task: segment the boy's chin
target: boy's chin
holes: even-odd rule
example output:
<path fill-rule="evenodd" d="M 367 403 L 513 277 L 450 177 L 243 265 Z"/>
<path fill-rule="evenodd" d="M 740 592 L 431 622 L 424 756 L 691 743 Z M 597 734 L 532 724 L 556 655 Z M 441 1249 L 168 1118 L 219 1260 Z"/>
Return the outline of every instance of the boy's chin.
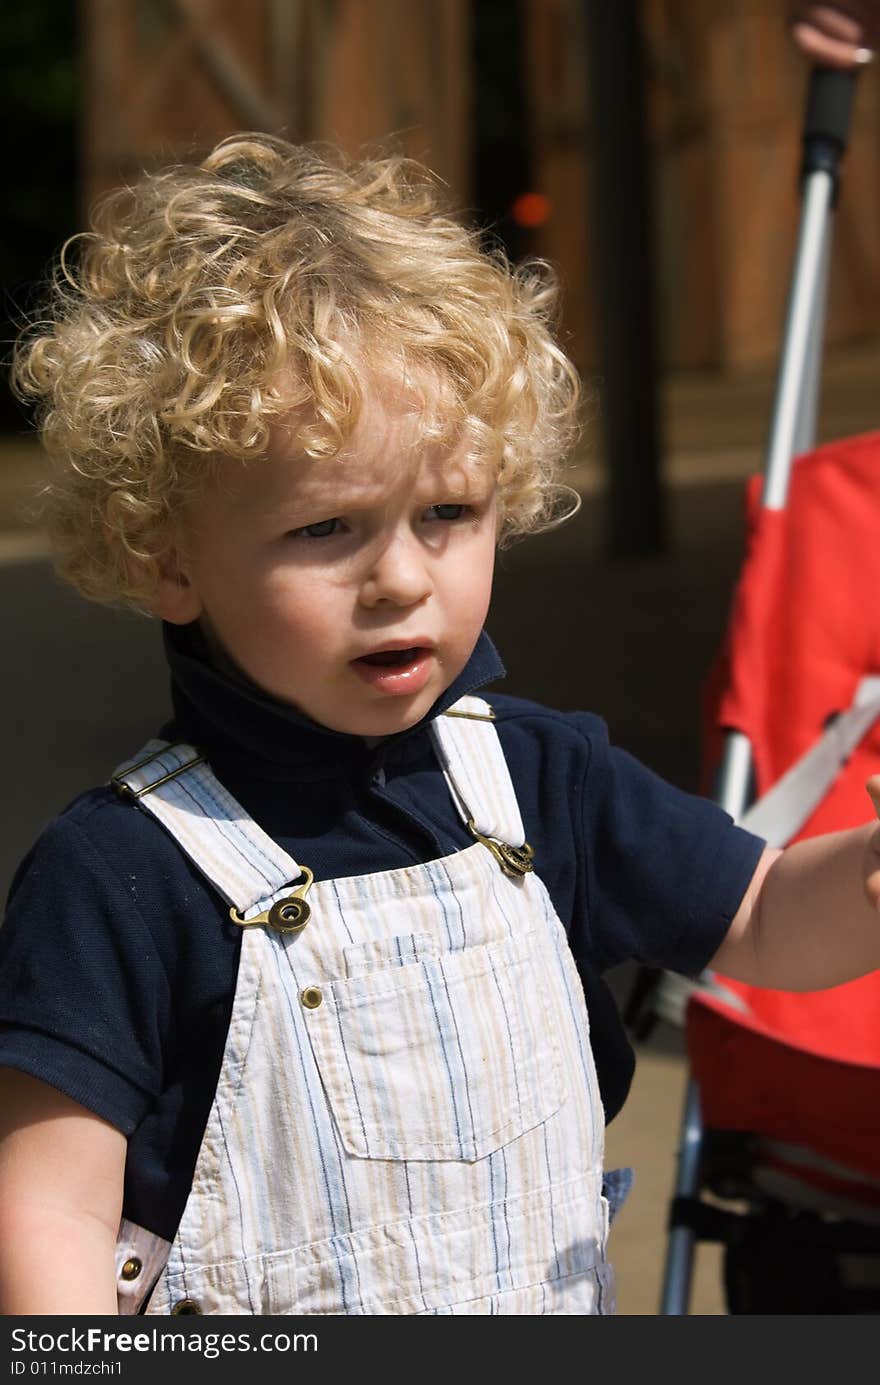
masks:
<path fill-rule="evenodd" d="M 324 708 L 314 719 L 331 730 L 367 738 L 382 738 L 411 729 L 427 715 L 440 693 L 426 690 L 409 698 L 397 697 L 369 707 L 348 710 L 342 708 L 336 715 L 332 709 Z"/>

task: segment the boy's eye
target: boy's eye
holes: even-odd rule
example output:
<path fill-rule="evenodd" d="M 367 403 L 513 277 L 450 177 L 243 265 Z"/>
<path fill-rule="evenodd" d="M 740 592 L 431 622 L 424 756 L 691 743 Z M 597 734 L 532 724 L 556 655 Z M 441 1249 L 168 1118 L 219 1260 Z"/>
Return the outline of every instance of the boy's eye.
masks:
<path fill-rule="evenodd" d="M 444 521 L 454 521 L 462 518 L 467 508 L 464 503 L 440 503 L 428 507 L 427 513 L 429 517 Z"/>
<path fill-rule="evenodd" d="M 328 537 L 335 533 L 340 521 L 336 518 L 332 518 L 301 527 L 293 531 L 293 535 L 297 537 L 302 535 L 312 538 L 321 538 Z"/>

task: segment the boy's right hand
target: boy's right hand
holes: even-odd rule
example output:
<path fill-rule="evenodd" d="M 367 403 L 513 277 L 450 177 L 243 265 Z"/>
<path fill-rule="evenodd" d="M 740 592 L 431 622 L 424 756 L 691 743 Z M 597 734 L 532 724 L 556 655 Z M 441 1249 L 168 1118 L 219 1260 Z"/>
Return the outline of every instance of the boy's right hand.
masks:
<path fill-rule="evenodd" d="M 0 1315 L 116 1315 L 115 1247 L 122 1206 L 123 1180 L 127 1143 L 121 1132 L 47 1084 L 16 1070 L 0 1067 Z"/>
<path fill-rule="evenodd" d="M 880 40 L 880 0 L 844 0 L 838 4 L 789 4 L 789 19 L 794 40 L 804 53 L 817 64 L 844 69 L 851 69 L 872 60 L 874 48 Z"/>

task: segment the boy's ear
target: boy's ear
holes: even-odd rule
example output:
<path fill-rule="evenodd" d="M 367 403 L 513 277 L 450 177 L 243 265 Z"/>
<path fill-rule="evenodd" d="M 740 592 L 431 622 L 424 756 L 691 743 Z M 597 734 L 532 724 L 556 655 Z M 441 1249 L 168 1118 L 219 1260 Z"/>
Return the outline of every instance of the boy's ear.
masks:
<path fill-rule="evenodd" d="M 198 618 L 202 611 L 201 599 L 185 570 L 177 553 L 172 551 L 161 561 L 160 572 L 150 604 L 152 611 L 163 620 L 173 624 L 189 624 Z"/>

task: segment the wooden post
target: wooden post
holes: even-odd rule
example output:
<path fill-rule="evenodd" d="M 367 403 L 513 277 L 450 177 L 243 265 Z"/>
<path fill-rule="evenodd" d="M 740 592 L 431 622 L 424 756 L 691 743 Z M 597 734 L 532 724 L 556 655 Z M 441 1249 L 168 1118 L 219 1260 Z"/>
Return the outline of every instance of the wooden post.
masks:
<path fill-rule="evenodd" d="M 651 212 L 643 119 L 641 52 L 637 0 L 585 0 L 595 127 L 593 205 L 600 318 L 601 368 L 601 411 L 604 428 L 609 503 L 607 541 L 611 556 L 626 557 L 656 553 L 663 548 L 664 522 L 659 467 L 659 435 Z"/>

